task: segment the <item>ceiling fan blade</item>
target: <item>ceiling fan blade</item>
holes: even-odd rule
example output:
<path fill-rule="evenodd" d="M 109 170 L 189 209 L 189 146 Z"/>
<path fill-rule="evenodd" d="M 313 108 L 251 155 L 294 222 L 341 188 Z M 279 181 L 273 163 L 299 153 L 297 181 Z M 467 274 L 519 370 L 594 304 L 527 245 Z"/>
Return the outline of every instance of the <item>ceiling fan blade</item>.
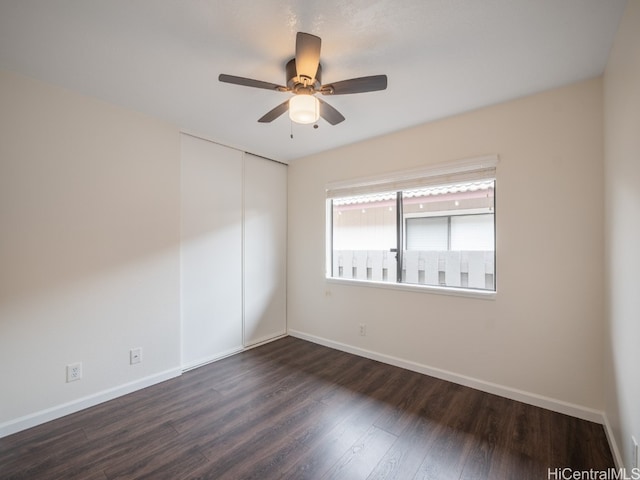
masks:
<path fill-rule="evenodd" d="M 238 85 L 271 90 L 282 91 L 286 91 L 289 89 L 283 86 L 267 82 L 236 76 L 224 74 L 220 74 L 218 78 L 221 82 L 234 84 Z"/>
<path fill-rule="evenodd" d="M 321 40 L 319 37 L 306 33 L 298 32 L 296 38 L 296 53 L 295 55 L 296 69 L 298 77 L 307 77 L 312 80 L 315 78 L 317 72 L 320 59 Z"/>
<path fill-rule="evenodd" d="M 322 100 L 318 99 L 320 106 L 320 116 L 333 126 L 345 120 L 345 118 L 340 112 L 330 105 Z"/>
<path fill-rule="evenodd" d="M 283 114 L 288 110 L 289 104 L 289 100 L 288 100 L 277 106 L 268 112 L 262 117 L 257 122 L 263 123 L 267 123 L 271 122 Z"/>
<path fill-rule="evenodd" d="M 370 76 L 357 78 L 336 82 L 331 84 L 323 85 L 320 90 L 324 95 L 335 95 L 360 93 L 383 90 L 387 88 L 387 75 L 376 75 L 374 76 Z"/>

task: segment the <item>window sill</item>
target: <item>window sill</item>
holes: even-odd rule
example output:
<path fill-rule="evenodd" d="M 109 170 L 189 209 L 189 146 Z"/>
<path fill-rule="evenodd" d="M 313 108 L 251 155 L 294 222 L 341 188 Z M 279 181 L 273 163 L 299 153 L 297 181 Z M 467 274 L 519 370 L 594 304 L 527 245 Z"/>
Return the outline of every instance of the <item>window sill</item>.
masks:
<path fill-rule="evenodd" d="M 472 298 L 487 300 L 495 300 L 497 293 L 496 291 L 485 291 L 468 289 L 451 287 L 442 287 L 425 285 L 421 285 L 398 283 L 380 282 L 365 280 L 361 280 L 326 277 L 327 283 L 335 284 L 348 285 L 406 291 L 422 293 L 434 294 Z"/>

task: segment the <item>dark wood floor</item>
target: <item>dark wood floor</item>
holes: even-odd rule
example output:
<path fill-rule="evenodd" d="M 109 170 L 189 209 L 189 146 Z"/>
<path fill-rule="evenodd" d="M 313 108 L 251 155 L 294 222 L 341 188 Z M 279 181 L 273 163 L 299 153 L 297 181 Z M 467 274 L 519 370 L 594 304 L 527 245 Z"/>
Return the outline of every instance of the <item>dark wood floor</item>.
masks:
<path fill-rule="evenodd" d="M 180 377 L 14 435 L 0 439 L 0 479 L 31 479 L 230 479 L 446 479 L 548 479 L 548 468 L 567 467 L 579 470 L 601 470 L 615 466 L 601 426 L 299 340 L 289 337 L 186 373 Z"/>

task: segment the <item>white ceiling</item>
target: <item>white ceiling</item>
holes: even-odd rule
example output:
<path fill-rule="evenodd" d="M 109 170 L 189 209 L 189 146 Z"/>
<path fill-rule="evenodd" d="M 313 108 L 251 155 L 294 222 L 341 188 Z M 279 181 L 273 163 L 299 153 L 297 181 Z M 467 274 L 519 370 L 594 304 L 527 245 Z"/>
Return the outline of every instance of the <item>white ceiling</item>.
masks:
<path fill-rule="evenodd" d="M 627 0 L 121 0 L 0 0 L 0 68 L 21 73 L 173 122 L 181 129 L 269 158 L 286 161 L 400 129 L 595 76 L 601 74 Z M 294 55 L 296 31 L 310 32 L 322 38 L 323 83 L 363 76 L 387 73 L 389 85 L 385 91 L 322 98 L 343 113 L 347 120 L 333 127 L 321 120 L 318 128 L 291 124 L 286 114 L 269 124 L 259 124 L 256 119 L 286 99 L 289 94 L 220 83 L 217 79 L 220 72 L 284 85 L 284 65 Z"/>

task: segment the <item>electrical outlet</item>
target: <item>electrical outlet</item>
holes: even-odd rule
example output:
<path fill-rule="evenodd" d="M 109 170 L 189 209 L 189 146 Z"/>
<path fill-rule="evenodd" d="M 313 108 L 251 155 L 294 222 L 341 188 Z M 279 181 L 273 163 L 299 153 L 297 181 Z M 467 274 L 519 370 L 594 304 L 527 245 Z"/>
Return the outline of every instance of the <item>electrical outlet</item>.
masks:
<path fill-rule="evenodd" d="M 366 336 L 366 324 L 362 323 L 360 323 L 359 326 L 360 335 L 362 336 Z"/>
<path fill-rule="evenodd" d="M 66 383 L 82 379 L 82 362 L 67 365 L 66 370 Z"/>
<path fill-rule="evenodd" d="M 142 359 L 142 349 L 143 348 L 139 347 L 130 350 L 130 363 L 131 365 L 141 363 Z"/>
<path fill-rule="evenodd" d="M 639 469 L 640 467 L 640 452 L 638 443 L 634 436 L 631 437 L 632 441 L 632 446 L 633 464 L 633 468 L 635 468 Z"/>

